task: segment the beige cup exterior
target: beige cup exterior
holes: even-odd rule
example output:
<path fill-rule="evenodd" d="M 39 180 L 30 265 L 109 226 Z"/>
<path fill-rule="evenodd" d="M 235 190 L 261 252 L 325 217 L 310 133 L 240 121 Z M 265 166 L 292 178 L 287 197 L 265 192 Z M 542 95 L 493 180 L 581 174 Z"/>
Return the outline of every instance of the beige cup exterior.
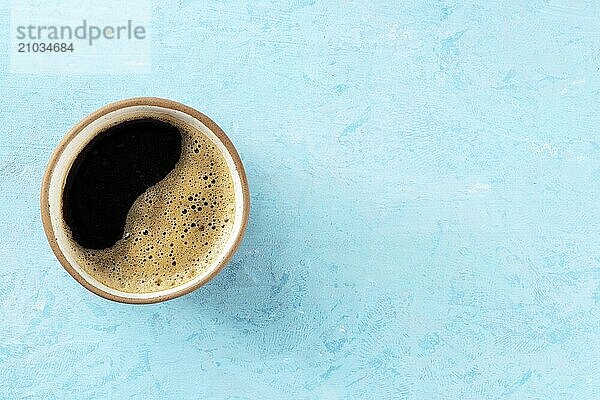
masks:
<path fill-rule="evenodd" d="M 250 208 L 250 198 L 247 180 L 241 160 L 234 146 L 219 126 L 202 113 L 180 103 L 165 99 L 150 97 L 143 97 L 124 100 L 109 104 L 92 113 L 73 127 L 61 141 L 52 155 L 43 178 L 41 193 L 41 213 L 44 230 L 52 250 L 66 271 L 88 290 L 104 298 L 118 302 L 139 304 L 144 303 L 154 303 L 169 300 L 191 292 L 212 279 L 227 263 L 238 248 L 246 229 Z M 154 114 L 166 114 L 181 119 L 185 123 L 195 126 L 208 136 L 223 154 L 233 177 L 236 202 L 235 222 L 230 236 L 221 254 L 205 271 L 189 282 L 166 290 L 150 293 L 130 293 L 117 290 L 106 286 L 87 273 L 75 260 L 68 245 L 64 222 L 62 218 L 62 195 L 65 180 L 73 161 L 81 149 L 100 131 L 114 120 L 121 118 L 129 113 L 134 114 L 140 112 Z"/>

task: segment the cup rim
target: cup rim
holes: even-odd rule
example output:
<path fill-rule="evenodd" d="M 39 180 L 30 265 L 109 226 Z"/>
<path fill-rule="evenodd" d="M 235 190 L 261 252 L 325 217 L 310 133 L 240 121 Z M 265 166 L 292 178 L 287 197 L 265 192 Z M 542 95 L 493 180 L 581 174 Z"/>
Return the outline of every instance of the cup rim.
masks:
<path fill-rule="evenodd" d="M 44 231 L 51 248 L 60 263 L 73 278 L 92 293 L 112 301 L 130 304 L 146 304 L 162 302 L 176 298 L 192 292 L 205 284 L 217 275 L 227 264 L 238 248 L 246 231 L 250 209 L 250 196 L 247 178 L 239 155 L 232 142 L 221 128 L 207 116 L 193 108 L 172 100 L 155 97 L 136 97 L 110 103 L 91 113 L 74 125 L 61 140 L 51 155 L 43 177 L 40 196 L 41 215 Z M 198 120 L 211 130 L 223 144 L 233 161 L 241 183 L 242 195 L 242 219 L 240 228 L 235 234 L 236 236 L 232 245 L 217 264 L 212 266 L 211 271 L 192 285 L 165 295 L 143 298 L 136 298 L 117 295 L 107 292 L 84 279 L 67 259 L 59 245 L 51 222 L 49 198 L 50 182 L 58 160 L 69 143 L 88 125 L 99 118 L 111 112 L 134 106 L 154 106 L 178 111 L 189 115 Z"/>

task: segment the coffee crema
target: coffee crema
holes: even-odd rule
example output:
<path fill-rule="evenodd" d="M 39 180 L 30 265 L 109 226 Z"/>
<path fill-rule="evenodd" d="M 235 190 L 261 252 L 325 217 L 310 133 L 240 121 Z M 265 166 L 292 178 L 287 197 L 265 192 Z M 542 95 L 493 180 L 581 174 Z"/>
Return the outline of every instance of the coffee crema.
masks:
<path fill-rule="evenodd" d="M 168 115 L 145 115 L 140 113 L 118 122 L 98 133 L 76 157 L 68 173 L 62 199 L 62 209 L 69 246 L 79 265 L 90 275 L 108 287 L 128 293 L 150 293 L 176 287 L 192 280 L 207 269 L 224 249 L 234 225 L 236 199 L 232 175 L 223 154 L 203 132 Z"/>

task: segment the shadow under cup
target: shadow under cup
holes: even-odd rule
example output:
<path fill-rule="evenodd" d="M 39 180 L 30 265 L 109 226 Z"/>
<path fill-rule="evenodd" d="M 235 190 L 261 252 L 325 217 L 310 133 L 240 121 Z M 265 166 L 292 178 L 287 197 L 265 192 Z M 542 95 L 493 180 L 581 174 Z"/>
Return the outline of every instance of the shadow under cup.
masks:
<path fill-rule="evenodd" d="M 170 100 L 155 98 L 134 98 L 106 105 L 90 115 L 73 127 L 56 148 L 50 160 L 43 179 L 41 195 L 41 210 L 44 229 L 52 250 L 65 269 L 80 283 L 90 291 L 107 299 L 127 303 L 152 303 L 168 300 L 189 293 L 209 281 L 224 267 L 238 247 L 245 231 L 249 213 L 249 191 L 244 169 L 238 153 L 225 133 L 211 120 L 203 114 L 187 106 Z M 74 163 L 90 143 L 109 128 L 117 124 L 140 115 L 161 120 L 177 121 L 177 125 L 189 127 L 199 132 L 213 145 L 208 147 L 221 155 L 231 178 L 233 196 L 229 199 L 233 217 L 232 225 L 222 243 L 211 256 L 210 263 L 194 269 L 198 273 L 180 284 L 164 289 L 147 292 L 128 291 L 105 284 L 83 267 L 81 259 L 74 248 L 70 229 L 64 218 L 63 209 L 63 200 L 69 175 Z M 199 175 L 195 178 L 201 184 L 203 176 Z"/>

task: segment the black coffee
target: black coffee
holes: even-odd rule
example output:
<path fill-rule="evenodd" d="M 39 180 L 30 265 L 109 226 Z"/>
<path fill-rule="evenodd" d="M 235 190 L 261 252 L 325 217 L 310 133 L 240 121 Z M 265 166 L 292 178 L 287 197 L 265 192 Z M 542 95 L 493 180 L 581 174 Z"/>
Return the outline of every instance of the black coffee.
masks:
<path fill-rule="evenodd" d="M 162 180 L 173 169 L 180 158 L 182 150 L 182 133 L 178 128 L 165 122 L 149 118 L 144 118 L 120 123 L 98 134 L 76 158 L 68 174 L 63 195 L 63 217 L 70 229 L 74 240 L 85 249 L 103 249 L 113 246 L 123 235 L 128 212 L 136 199 L 150 187 Z"/>
<path fill-rule="evenodd" d="M 74 162 L 68 173 L 62 199 L 63 218 L 73 256 L 86 272 L 108 287 L 132 293 L 149 293 L 176 287 L 194 279 L 218 260 L 227 244 L 234 225 L 236 210 L 236 195 L 232 173 L 224 154 L 201 129 L 168 115 L 155 116 L 140 113 L 135 117 L 102 129 L 83 150 L 74 156 Z"/>

